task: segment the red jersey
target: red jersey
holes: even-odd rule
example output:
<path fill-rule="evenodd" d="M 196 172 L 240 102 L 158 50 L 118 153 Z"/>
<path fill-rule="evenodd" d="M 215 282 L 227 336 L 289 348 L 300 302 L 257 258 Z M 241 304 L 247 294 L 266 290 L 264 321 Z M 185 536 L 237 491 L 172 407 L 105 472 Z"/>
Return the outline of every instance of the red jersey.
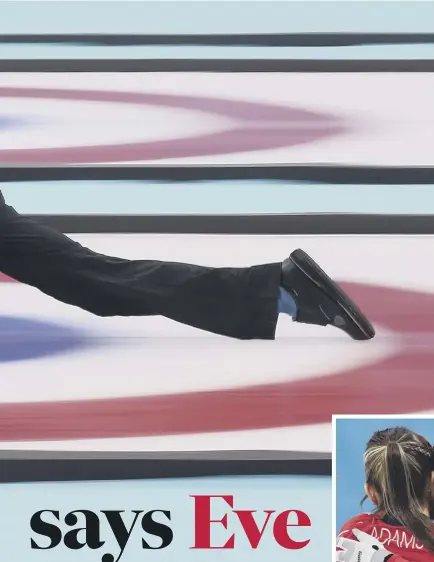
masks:
<path fill-rule="evenodd" d="M 380 516 L 372 514 L 360 514 L 347 521 L 343 526 L 338 536 L 352 539 L 356 539 L 352 532 L 353 529 L 358 529 L 372 536 L 384 544 L 385 548 L 394 555 L 387 562 L 434 562 L 434 553 L 429 552 L 425 547 L 421 545 L 411 533 L 397 523 L 389 522 L 385 522 Z"/>

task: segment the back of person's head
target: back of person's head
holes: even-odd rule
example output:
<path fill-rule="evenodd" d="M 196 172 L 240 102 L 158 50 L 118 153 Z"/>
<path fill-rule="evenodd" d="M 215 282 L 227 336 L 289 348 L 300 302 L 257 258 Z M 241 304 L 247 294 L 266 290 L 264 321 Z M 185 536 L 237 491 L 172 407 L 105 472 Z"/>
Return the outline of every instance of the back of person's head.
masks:
<path fill-rule="evenodd" d="M 423 512 L 429 508 L 432 473 L 434 466 L 434 451 L 430 443 L 422 436 L 404 427 L 395 427 L 375 432 L 367 445 L 364 457 L 367 493 L 377 506 L 375 512 L 382 516 L 386 516 L 397 521 L 416 537 L 420 543 L 430 551 L 434 553 L 434 526 L 429 517 Z"/>

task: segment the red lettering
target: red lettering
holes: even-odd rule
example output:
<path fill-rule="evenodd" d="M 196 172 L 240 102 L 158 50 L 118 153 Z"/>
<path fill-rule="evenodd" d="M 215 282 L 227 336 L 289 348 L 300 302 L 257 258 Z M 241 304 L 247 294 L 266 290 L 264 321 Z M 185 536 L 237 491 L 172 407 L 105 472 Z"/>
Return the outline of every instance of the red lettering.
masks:
<path fill-rule="evenodd" d="M 195 503 L 195 514 L 194 518 L 195 522 L 195 543 L 193 549 L 234 549 L 235 536 L 233 534 L 223 546 L 211 546 L 211 523 L 221 523 L 226 530 L 227 528 L 227 513 L 221 520 L 211 520 L 211 498 L 218 498 L 223 499 L 232 509 L 234 504 L 232 495 L 224 496 L 210 495 L 212 496 L 193 496 Z"/>
<path fill-rule="evenodd" d="M 298 542 L 291 539 L 288 533 L 288 527 L 311 527 L 311 522 L 307 514 L 301 511 L 295 510 L 289 510 L 281 513 L 276 517 L 273 528 L 274 537 L 277 543 L 284 548 L 292 550 L 297 550 L 305 547 L 309 544 L 310 540 Z M 293 524 L 288 524 L 288 518 L 291 513 L 295 513 L 297 517 L 297 523 Z"/>
<path fill-rule="evenodd" d="M 259 528 L 256 523 L 253 513 L 256 513 L 256 510 L 234 510 L 233 512 L 237 515 L 239 519 L 252 548 L 256 549 L 257 548 L 265 530 L 271 516 L 275 511 L 273 510 L 263 510 L 267 515 L 265 522 L 261 530 Z"/>

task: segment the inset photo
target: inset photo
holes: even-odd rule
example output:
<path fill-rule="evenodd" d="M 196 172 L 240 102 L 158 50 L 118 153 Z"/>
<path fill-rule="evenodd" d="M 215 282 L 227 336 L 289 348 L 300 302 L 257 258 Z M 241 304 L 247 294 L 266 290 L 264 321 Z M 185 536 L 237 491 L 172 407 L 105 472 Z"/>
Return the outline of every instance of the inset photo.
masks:
<path fill-rule="evenodd" d="M 336 546 L 334 560 L 340 562 L 434 562 L 434 415 L 422 417 L 364 416 L 333 416 L 334 439 L 333 466 L 334 531 Z"/>

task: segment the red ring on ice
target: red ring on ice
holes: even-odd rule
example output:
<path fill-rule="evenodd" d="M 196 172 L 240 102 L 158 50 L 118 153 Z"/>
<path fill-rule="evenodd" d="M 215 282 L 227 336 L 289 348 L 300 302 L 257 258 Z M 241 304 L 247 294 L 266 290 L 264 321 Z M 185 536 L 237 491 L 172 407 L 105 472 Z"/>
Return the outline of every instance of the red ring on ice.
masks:
<path fill-rule="evenodd" d="M 371 365 L 366 365 L 336 373 L 293 382 L 257 385 L 243 388 L 109 399 L 15 404 L 0 404 L 0 441 L 33 441 L 134 437 L 249 430 L 305 425 L 330 422 L 332 414 L 399 414 L 434 409 L 433 367 L 434 363 L 434 295 L 403 289 L 347 283 L 345 288 L 367 313 L 376 325 L 382 326 L 402 340 L 396 354 Z M 372 345 L 366 342 L 359 345 Z"/>
<path fill-rule="evenodd" d="M 45 99 L 146 105 L 199 111 L 234 119 L 234 126 L 226 131 L 203 134 L 183 138 L 109 145 L 0 150 L 0 163 L 27 165 L 51 165 L 105 163 L 160 160 L 164 159 L 198 157 L 264 150 L 295 146 L 319 140 L 348 131 L 346 123 L 337 117 L 307 110 L 262 103 L 188 95 L 160 94 L 128 92 L 9 87 L 0 87 L 0 98 Z"/>

